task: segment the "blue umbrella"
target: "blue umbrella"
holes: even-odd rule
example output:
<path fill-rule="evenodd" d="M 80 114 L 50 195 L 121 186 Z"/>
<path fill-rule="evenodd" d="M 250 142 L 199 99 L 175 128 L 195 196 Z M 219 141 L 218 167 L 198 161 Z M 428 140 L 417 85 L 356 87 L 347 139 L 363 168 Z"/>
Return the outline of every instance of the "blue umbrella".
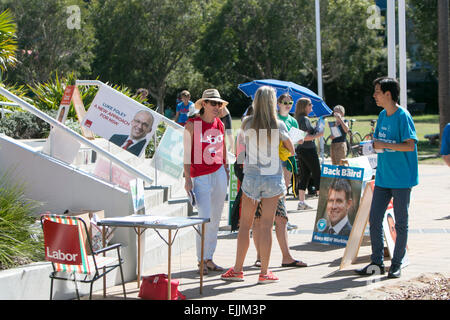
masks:
<path fill-rule="evenodd" d="M 319 96 L 309 89 L 292 82 L 276 80 L 274 79 L 265 79 L 261 80 L 255 80 L 250 82 L 244 83 L 238 85 L 238 89 L 242 91 L 245 95 L 254 99 L 254 96 L 258 88 L 261 86 L 267 85 L 273 87 L 277 90 L 277 97 L 284 93 L 288 93 L 292 96 L 294 103 L 292 108 L 290 111 L 291 113 L 295 112 L 295 107 L 296 103 L 299 98 L 305 97 L 310 99 L 313 105 L 312 112 L 307 116 L 317 116 L 317 117 L 330 115 L 332 112 L 331 110 Z"/>

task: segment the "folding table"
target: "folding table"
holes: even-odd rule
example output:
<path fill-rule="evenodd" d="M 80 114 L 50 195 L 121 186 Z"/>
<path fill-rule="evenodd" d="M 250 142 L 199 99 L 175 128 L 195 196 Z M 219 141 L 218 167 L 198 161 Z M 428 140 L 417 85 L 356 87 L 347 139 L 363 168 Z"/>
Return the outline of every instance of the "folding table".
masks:
<path fill-rule="evenodd" d="M 103 245 L 106 245 L 106 226 L 115 227 L 133 227 L 138 237 L 137 240 L 138 247 L 137 254 L 137 286 L 140 287 L 141 269 L 141 265 L 140 261 L 141 255 L 141 236 L 147 228 L 152 228 L 168 246 L 168 300 L 170 300 L 171 294 L 171 248 L 179 229 L 192 226 L 201 237 L 201 251 L 200 274 L 200 294 L 202 294 L 203 278 L 204 235 L 205 226 L 210 220 L 209 218 L 187 217 L 179 217 L 159 216 L 134 214 L 129 216 L 110 218 L 104 218 L 97 222 L 97 226 L 102 226 L 103 230 Z M 158 229 L 168 229 L 168 240 L 164 239 L 159 232 Z M 106 280 L 104 280 L 104 296 L 106 296 Z M 197 229 L 196 225 L 201 225 L 201 232 Z M 172 230 L 176 230 L 175 234 L 172 239 Z"/>

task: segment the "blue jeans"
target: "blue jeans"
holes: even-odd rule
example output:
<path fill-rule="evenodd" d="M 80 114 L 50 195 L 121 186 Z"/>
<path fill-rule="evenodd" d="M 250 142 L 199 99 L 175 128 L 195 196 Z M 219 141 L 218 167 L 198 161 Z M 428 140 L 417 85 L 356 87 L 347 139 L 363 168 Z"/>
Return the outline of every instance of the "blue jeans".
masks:
<path fill-rule="evenodd" d="M 408 211 L 410 199 L 411 188 L 393 189 L 375 186 L 371 205 L 369 221 L 370 225 L 370 233 L 372 252 L 371 259 L 373 263 L 382 264 L 384 255 L 383 220 L 385 213 L 391 198 L 393 198 L 393 203 L 395 219 L 395 227 L 397 235 L 396 239 L 394 252 L 392 260 L 392 265 L 401 265 L 401 263 L 406 251 L 408 228 Z"/>

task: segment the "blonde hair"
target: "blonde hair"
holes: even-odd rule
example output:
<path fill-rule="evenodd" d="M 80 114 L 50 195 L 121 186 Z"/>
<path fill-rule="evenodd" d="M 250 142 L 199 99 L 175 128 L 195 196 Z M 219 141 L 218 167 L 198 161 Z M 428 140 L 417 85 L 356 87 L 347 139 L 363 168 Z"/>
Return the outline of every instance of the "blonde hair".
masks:
<path fill-rule="evenodd" d="M 268 137 L 271 138 L 271 129 L 278 129 L 276 108 L 277 104 L 277 100 L 276 93 L 275 89 L 269 86 L 262 86 L 256 91 L 252 107 L 253 105 L 253 115 L 244 120 L 242 127 L 244 128 L 248 121 L 252 120 L 251 126 L 250 128 L 255 130 L 258 137 L 260 128 L 267 130 Z"/>
<path fill-rule="evenodd" d="M 341 105 L 336 105 L 333 109 L 333 110 L 337 110 L 343 114 L 341 115 L 345 115 L 345 108 Z"/>
<path fill-rule="evenodd" d="M 295 118 L 297 118 L 301 116 L 307 116 L 306 112 L 306 108 L 311 102 L 312 101 L 308 98 L 301 98 L 297 100 L 295 112 Z"/>

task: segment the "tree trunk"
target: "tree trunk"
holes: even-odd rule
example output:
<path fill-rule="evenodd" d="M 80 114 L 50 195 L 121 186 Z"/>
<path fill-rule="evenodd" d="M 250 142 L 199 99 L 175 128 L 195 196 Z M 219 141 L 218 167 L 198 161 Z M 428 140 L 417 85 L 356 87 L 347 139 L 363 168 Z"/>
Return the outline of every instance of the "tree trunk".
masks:
<path fill-rule="evenodd" d="M 450 68 L 449 59 L 449 14 L 448 16 L 449 8 L 449 0 L 437 0 L 438 20 L 438 75 L 439 84 L 438 90 L 440 122 L 440 136 L 442 137 L 443 130 L 446 124 L 450 122 L 450 95 L 449 66 Z"/>

